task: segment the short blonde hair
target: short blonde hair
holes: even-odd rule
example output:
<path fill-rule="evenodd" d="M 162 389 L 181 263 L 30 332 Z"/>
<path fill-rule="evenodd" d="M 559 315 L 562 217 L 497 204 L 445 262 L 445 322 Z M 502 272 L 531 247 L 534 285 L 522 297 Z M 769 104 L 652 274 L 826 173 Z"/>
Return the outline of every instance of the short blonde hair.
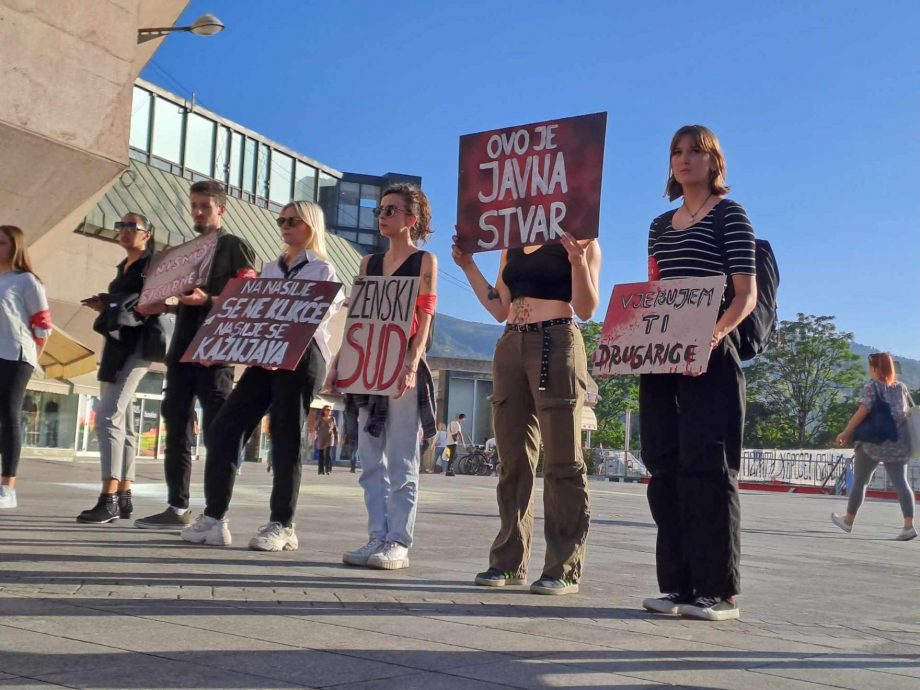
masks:
<path fill-rule="evenodd" d="M 311 237 L 306 248 L 321 259 L 328 259 L 326 248 L 326 228 L 324 214 L 322 208 L 314 202 L 302 200 L 294 200 L 283 206 L 282 212 L 289 208 L 293 209 L 299 218 L 305 222 L 311 229 Z"/>
<path fill-rule="evenodd" d="M 669 150 L 668 177 L 665 192 L 665 196 L 672 201 L 683 195 L 683 187 L 675 180 L 671 164 L 671 157 L 675 147 L 680 139 L 685 136 L 690 136 L 702 151 L 709 154 L 711 160 L 715 165 L 715 170 L 711 172 L 710 181 L 710 190 L 713 195 L 724 195 L 731 191 L 725 180 L 726 174 L 726 165 L 724 156 L 717 137 L 710 129 L 701 125 L 686 125 L 677 130 L 672 138 Z"/>

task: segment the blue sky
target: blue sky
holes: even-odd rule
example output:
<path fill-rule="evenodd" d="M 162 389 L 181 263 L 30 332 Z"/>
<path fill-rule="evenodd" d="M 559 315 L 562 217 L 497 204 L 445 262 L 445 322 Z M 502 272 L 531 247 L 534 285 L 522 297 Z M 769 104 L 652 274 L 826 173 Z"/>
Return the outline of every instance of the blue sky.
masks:
<path fill-rule="evenodd" d="M 419 174 L 432 203 L 436 233 L 429 246 L 441 259 L 440 311 L 466 319 L 489 321 L 448 254 L 456 211 L 458 137 L 466 133 L 604 110 L 609 113 L 601 217 L 601 319 L 613 284 L 644 279 L 647 231 L 650 219 L 671 206 L 662 196 L 670 137 L 680 124 L 703 123 L 717 132 L 726 154 L 731 196 L 745 206 L 759 236 L 771 240 L 781 268 L 780 317 L 793 319 L 797 312 L 836 316 L 839 329 L 853 332 L 858 342 L 920 359 L 920 40 L 920 3 L 911 0 L 870 3 L 850 1 L 707 3 L 592 1 L 441 1 L 275 0 L 269 4 L 241 0 L 192 0 L 182 18 L 190 21 L 207 10 L 217 14 L 228 28 L 207 40 L 183 33 L 169 37 L 141 76 L 186 97 L 192 90 L 203 106 L 340 170 L 378 174 L 389 171 Z M 491 281 L 497 269 L 497 254 L 480 255 L 479 264 Z"/>

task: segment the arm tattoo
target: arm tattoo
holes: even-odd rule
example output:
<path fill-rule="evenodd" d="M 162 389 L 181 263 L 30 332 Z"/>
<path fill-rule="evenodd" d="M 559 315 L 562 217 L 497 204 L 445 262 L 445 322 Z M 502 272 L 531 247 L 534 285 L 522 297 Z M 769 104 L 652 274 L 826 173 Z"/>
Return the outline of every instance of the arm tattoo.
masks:
<path fill-rule="evenodd" d="M 430 270 L 424 274 L 423 278 L 423 282 L 426 287 L 430 290 L 432 286 L 432 274 Z"/>
<path fill-rule="evenodd" d="M 488 286 L 487 295 L 487 299 L 491 301 L 498 300 L 501 298 L 496 288 L 492 287 L 493 286 Z"/>

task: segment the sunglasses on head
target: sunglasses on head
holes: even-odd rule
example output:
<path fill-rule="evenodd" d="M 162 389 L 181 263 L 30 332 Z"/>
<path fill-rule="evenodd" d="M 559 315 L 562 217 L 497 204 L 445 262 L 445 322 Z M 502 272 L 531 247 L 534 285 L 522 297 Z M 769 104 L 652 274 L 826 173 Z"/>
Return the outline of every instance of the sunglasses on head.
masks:
<path fill-rule="evenodd" d="M 382 215 L 385 217 L 392 217 L 398 212 L 402 212 L 408 214 L 412 213 L 406 209 L 393 205 L 386 205 L 388 206 L 378 207 L 373 209 L 373 213 L 376 218 L 378 218 Z"/>
<path fill-rule="evenodd" d="M 115 221 L 114 226 L 115 230 L 118 231 L 125 230 L 133 232 L 139 231 L 143 232 L 146 230 L 143 228 L 139 228 L 137 222 L 125 221 Z"/>
<path fill-rule="evenodd" d="M 279 228 L 283 228 L 286 226 L 290 227 L 294 227 L 302 221 L 299 217 L 290 217 L 286 218 L 282 217 L 276 218 L 276 222 Z"/>

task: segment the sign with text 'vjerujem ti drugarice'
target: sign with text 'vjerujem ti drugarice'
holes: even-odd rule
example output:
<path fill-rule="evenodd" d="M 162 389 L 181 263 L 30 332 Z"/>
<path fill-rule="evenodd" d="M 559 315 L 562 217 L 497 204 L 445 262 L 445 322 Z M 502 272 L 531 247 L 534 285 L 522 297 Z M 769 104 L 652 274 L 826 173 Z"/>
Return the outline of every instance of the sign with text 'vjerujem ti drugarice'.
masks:
<path fill-rule="evenodd" d="M 465 135 L 460 138 L 457 229 L 459 248 L 469 253 L 557 242 L 563 230 L 580 240 L 598 237 L 602 172 L 607 113 L 597 113 Z"/>
<path fill-rule="evenodd" d="M 603 376 L 627 374 L 662 373 L 696 374 L 705 372 L 708 366 L 711 341 L 725 284 L 725 276 L 714 276 L 616 285 L 609 303 L 598 348 L 594 356 L 594 376 Z"/>

